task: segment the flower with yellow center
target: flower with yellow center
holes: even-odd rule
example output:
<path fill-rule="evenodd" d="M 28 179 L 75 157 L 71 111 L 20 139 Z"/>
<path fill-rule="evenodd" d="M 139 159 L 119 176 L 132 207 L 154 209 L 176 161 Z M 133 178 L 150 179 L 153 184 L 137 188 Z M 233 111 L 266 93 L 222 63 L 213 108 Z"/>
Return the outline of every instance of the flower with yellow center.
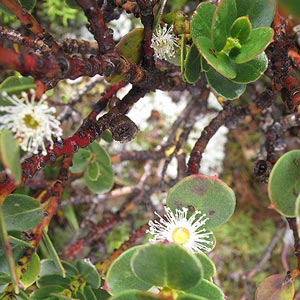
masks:
<path fill-rule="evenodd" d="M 25 92 L 21 92 L 21 99 L 14 95 L 9 96 L 5 91 L 1 95 L 2 100 L 10 104 L 0 106 L 0 112 L 2 113 L 0 116 L 0 130 L 6 128 L 11 131 L 19 142 L 22 149 L 29 152 L 36 154 L 41 150 L 43 155 L 47 155 L 45 142 L 50 144 L 50 148 L 53 147 L 53 137 L 60 141 L 62 133 L 59 122 L 53 115 L 56 111 L 54 107 L 49 108 L 45 101 L 46 97 L 44 94 L 39 101 L 35 103 L 35 91 L 31 89 L 30 92 L 31 96 L 30 100 Z"/>
<path fill-rule="evenodd" d="M 193 253 L 208 252 L 213 249 L 214 243 L 212 240 L 212 232 L 207 231 L 204 226 L 208 220 L 205 213 L 204 214 L 199 211 L 195 211 L 189 218 L 187 217 L 188 209 L 183 207 L 182 210 L 176 209 L 175 214 L 167 207 L 165 207 L 166 214 L 162 217 L 155 212 L 158 217 L 158 220 L 149 221 L 149 229 L 146 231 L 154 236 L 149 242 L 161 242 L 168 241 L 172 243 L 178 244 L 184 247 L 189 251 Z"/>
<path fill-rule="evenodd" d="M 154 50 L 155 56 L 160 59 L 166 59 L 170 58 L 175 57 L 175 47 L 179 47 L 176 36 L 172 33 L 173 29 L 173 26 L 170 26 L 168 29 L 166 24 L 163 28 L 159 25 L 155 33 L 152 38 L 151 45 L 151 46 Z"/>

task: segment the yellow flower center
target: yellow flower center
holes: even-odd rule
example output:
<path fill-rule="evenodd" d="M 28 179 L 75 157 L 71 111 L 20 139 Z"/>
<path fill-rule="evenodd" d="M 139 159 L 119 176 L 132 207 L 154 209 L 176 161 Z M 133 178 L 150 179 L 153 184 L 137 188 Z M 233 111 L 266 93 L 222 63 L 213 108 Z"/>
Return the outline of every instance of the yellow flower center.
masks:
<path fill-rule="evenodd" d="M 28 114 L 26 114 L 23 119 L 24 123 L 26 126 L 27 127 L 32 129 L 36 129 L 38 127 L 39 123 L 37 120 L 32 117 L 32 115 Z"/>
<path fill-rule="evenodd" d="M 175 229 L 172 234 L 172 238 L 175 244 L 176 243 L 182 245 L 186 244 L 188 241 L 190 237 L 190 233 L 188 229 L 183 227 L 179 227 Z"/>

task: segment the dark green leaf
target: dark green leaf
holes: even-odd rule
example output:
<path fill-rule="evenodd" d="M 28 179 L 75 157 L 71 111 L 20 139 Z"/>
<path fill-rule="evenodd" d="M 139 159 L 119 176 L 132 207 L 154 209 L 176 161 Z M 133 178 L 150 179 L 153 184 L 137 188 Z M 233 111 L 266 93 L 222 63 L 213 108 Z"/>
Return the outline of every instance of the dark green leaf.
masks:
<path fill-rule="evenodd" d="M 89 286 L 85 286 L 83 290 L 83 293 L 86 299 L 89 300 L 97 300 L 97 299 L 93 291 Z"/>
<path fill-rule="evenodd" d="M 208 64 L 212 66 L 217 71 L 224 76 L 228 78 L 234 78 L 236 75 L 236 69 L 235 65 L 231 60 L 225 53 L 221 52 L 216 52 L 213 48 L 212 42 L 208 38 L 202 37 L 200 37 L 194 40 L 197 47 L 200 52 L 206 60 Z"/>
<path fill-rule="evenodd" d="M 80 7 L 77 3 L 76 0 L 65 0 L 66 4 L 71 8 L 76 9 L 80 9 Z"/>
<path fill-rule="evenodd" d="M 64 287 L 57 285 L 51 285 L 53 286 L 48 286 L 40 289 L 33 293 L 32 298 L 34 300 L 44 300 L 49 298 L 52 299 L 58 299 L 55 297 L 51 297 L 51 295 L 59 293 L 63 291 L 64 289 Z"/>
<path fill-rule="evenodd" d="M 295 203 L 297 198 L 300 193 L 300 150 L 293 150 L 286 153 L 278 159 L 271 172 L 269 179 L 268 187 L 268 191 L 269 197 L 275 209 L 281 214 L 287 217 L 295 217 Z"/>
<path fill-rule="evenodd" d="M 57 285 L 62 286 L 66 288 L 71 281 L 71 279 L 67 277 L 62 277 L 61 275 L 57 274 L 48 274 L 50 275 L 45 275 L 41 277 L 40 278 L 37 282 L 37 286 L 40 288 L 43 288 L 50 285 L 50 286 Z"/>
<path fill-rule="evenodd" d="M 43 276 L 53 274 L 60 274 L 60 270 L 57 267 L 55 263 L 52 259 L 44 259 L 41 261 L 41 265 L 40 276 Z M 78 273 L 78 269 L 77 271 L 76 267 L 69 263 L 64 261 L 62 261 L 62 264 L 68 276 L 69 275 L 77 275 Z"/>
<path fill-rule="evenodd" d="M 235 48 L 231 50 L 229 55 L 235 63 L 239 64 L 244 63 L 251 60 L 257 56 L 264 51 L 265 48 L 269 45 L 272 40 L 273 36 L 273 31 L 271 28 L 267 27 L 260 27 L 262 28 L 257 28 L 252 30 L 247 41 L 243 44 L 242 44 L 240 49 Z"/>
<path fill-rule="evenodd" d="M 238 17 L 243 16 L 248 16 L 252 25 L 253 28 L 256 28 L 266 26 L 270 26 L 273 20 L 275 9 L 275 1 L 265 0 L 236 0 L 237 10 L 237 15 Z M 287 0 L 282 0 L 285 1 Z M 294 0 L 297 1 L 299 0 Z"/>
<path fill-rule="evenodd" d="M 131 261 L 132 257 L 136 252 L 140 248 L 144 246 L 136 246 L 126 251 L 119 256 L 113 263 L 110 267 L 107 274 L 107 285 L 110 293 L 114 295 L 123 292 L 130 289 L 135 290 L 147 290 L 151 288 L 152 284 L 147 283 L 135 275 L 131 268 Z"/>
<path fill-rule="evenodd" d="M 263 52 L 255 58 L 254 59 L 242 64 L 237 64 L 237 76 L 233 79 L 231 80 L 237 83 L 247 83 L 255 81 L 266 71 L 268 64 L 268 59 L 265 53 Z"/>
<path fill-rule="evenodd" d="M 195 82 L 199 79 L 201 70 L 200 60 L 201 58 L 200 53 L 194 43 L 190 48 L 188 52 L 184 64 L 185 62 L 185 72 L 184 77 L 187 81 L 187 82 L 191 83 Z"/>
<path fill-rule="evenodd" d="M 223 181 L 214 176 L 208 176 L 199 174 L 186 177 L 171 188 L 167 197 L 167 205 L 174 213 L 176 209 L 183 209 L 181 207 L 192 208 L 206 214 L 209 219 L 205 225 L 208 228 L 213 228 L 226 222 L 231 216 L 234 211 L 236 201 L 235 199 L 235 195 L 231 188 L 226 185 Z"/>
<path fill-rule="evenodd" d="M 34 8 L 36 4 L 36 0 L 17 0 L 23 8 L 24 8 L 29 11 L 30 11 Z"/>
<path fill-rule="evenodd" d="M 231 27 L 230 32 L 230 36 L 234 38 L 238 39 L 241 44 L 245 42 L 248 38 L 252 29 L 252 27 L 248 17 L 246 16 L 242 17 L 240 17 L 234 21 L 234 22 Z"/>
<path fill-rule="evenodd" d="M 101 281 L 100 275 L 93 264 L 86 260 L 81 260 L 77 262 L 77 267 L 80 273 L 83 275 L 87 282 L 91 287 L 96 289 L 100 287 Z"/>
<path fill-rule="evenodd" d="M 20 147 L 18 143 L 11 132 L 9 130 L 5 129 L 0 132 L 0 154 L 1 160 L 6 169 L 8 174 L 14 179 L 17 185 L 21 183 L 22 173 L 20 158 Z"/>
<path fill-rule="evenodd" d="M 225 47 L 227 39 L 230 35 L 230 29 L 233 23 L 237 16 L 237 11 L 236 4 L 235 0 L 221 0 L 218 4 L 217 8 L 215 11 L 212 22 L 212 33 L 213 49 L 217 51 L 221 51 Z"/>
<path fill-rule="evenodd" d="M 246 84 L 239 84 L 232 81 L 226 78 L 212 68 L 210 68 L 205 74 L 208 82 L 213 91 L 217 94 L 228 100 L 233 100 L 239 98 L 244 92 L 246 88 Z"/>
<path fill-rule="evenodd" d="M 132 258 L 131 265 L 134 272 L 141 280 L 158 287 L 168 287 L 172 289 L 185 290 L 196 286 L 202 278 L 203 274 L 201 263 L 197 258 L 182 247 L 175 244 L 166 244 L 158 243 L 154 244 L 148 245 L 137 250 Z"/>
<path fill-rule="evenodd" d="M 209 39 L 211 39 L 211 26 L 213 17 L 216 7 L 216 6 L 208 2 L 203 2 L 205 3 L 202 3 L 197 7 L 196 12 L 193 16 L 191 23 L 191 35 L 193 39 L 194 40 L 199 38 L 200 37 L 205 37 Z"/>
<path fill-rule="evenodd" d="M 15 230 L 24 231 L 33 228 L 38 225 L 41 220 L 43 216 L 43 211 L 38 201 L 31 197 L 26 195 L 10 194 L 6 199 L 3 204 L 3 208 L 4 218 L 7 228 L 7 230 Z"/>
<path fill-rule="evenodd" d="M 79 226 L 77 218 L 75 212 L 74 207 L 72 205 L 68 205 L 63 208 L 63 212 L 66 219 L 72 228 L 75 231 L 79 229 Z"/>

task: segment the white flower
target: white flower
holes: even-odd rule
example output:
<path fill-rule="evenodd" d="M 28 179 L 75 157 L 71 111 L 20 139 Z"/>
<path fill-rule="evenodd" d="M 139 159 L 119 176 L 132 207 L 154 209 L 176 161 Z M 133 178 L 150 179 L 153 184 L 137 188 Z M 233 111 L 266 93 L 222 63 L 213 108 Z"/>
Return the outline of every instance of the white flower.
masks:
<path fill-rule="evenodd" d="M 146 231 L 154 236 L 153 238 L 148 241 L 153 242 L 159 242 L 168 241 L 173 243 L 178 244 L 184 247 L 192 253 L 207 252 L 211 251 L 213 249 L 214 243 L 212 240 L 212 232 L 208 231 L 203 227 L 208 220 L 208 218 L 206 218 L 206 214 L 203 214 L 199 211 L 195 211 L 188 219 L 187 216 L 188 208 L 182 208 L 182 210 L 176 209 L 175 215 L 168 207 L 165 207 L 166 214 L 163 218 L 155 212 L 159 219 L 160 220 L 149 221 L 149 230 Z"/>
<path fill-rule="evenodd" d="M 4 100 L 8 101 L 13 105 L 0 106 L 0 112 L 5 113 L 0 115 L 0 130 L 6 128 L 10 130 L 15 136 L 23 150 L 37 154 L 40 148 L 43 155 L 47 155 L 45 141 L 50 143 L 50 148 L 54 147 L 52 137 L 56 137 L 59 141 L 62 134 L 59 121 L 55 119 L 53 115 L 56 111 L 54 107 L 49 107 L 45 102 L 46 97 L 44 94 L 39 101 L 35 104 L 35 92 L 32 88 L 30 91 L 31 95 L 31 99 L 29 100 L 28 95 L 24 92 L 21 93 L 21 99 L 14 95 L 9 96 L 5 91 L 0 95 Z"/>
<path fill-rule="evenodd" d="M 154 33 L 152 38 L 151 45 L 151 46 L 154 50 L 155 56 L 160 59 L 167 59 L 173 57 L 175 57 L 175 47 L 179 47 L 176 36 L 172 33 L 173 29 L 173 26 L 170 26 L 168 29 L 166 24 L 163 28 L 159 25 L 157 29 L 155 35 Z"/>

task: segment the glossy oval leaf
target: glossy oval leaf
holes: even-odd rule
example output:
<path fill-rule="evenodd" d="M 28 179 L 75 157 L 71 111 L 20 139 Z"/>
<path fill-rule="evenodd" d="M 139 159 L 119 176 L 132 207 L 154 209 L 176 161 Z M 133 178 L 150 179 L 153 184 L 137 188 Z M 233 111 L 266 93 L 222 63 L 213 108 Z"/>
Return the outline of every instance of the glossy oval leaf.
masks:
<path fill-rule="evenodd" d="M 255 300 L 292 300 L 294 297 L 294 287 L 293 283 L 289 282 L 289 283 L 285 281 L 285 276 L 281 274 L 276 274 L 268 277 L 259 285 L 256 291 L 255 296 Z"/>
<path fill-rule="evenodd" d="M 245 83 L 253 82 L 260 78 L 263 75 L 267 68 L 268 64 L 268 59 L 265 53 L 264 52 L 260 54 L 257 57 L 250 61 L 242 64 L 237 64 L 236 66 L 237 76 L 233 79 L 232 80 L 233 82 L 247 84 Z"/>
<path fill-rule="evenodd" d="M 195 43 L 198 49 L 203 56 L 206 60 L 208 64 L 212 66 L 214 69 L 225 77 L 229 78 L 233 78 L 236 77 L 237 73 L 236 72 L 235 65 L 231 60 L 225 53 L 221 52 L 216 52 L 213 47 L 211 40 L 207 38 L 203 37 L 198 37 L 200 38 L 195 39 Z"/>
<path fill-rule="evenodd" d="M 98 176 L 97 180 L 91 180 L 91 179 L 86 171 L 84 175 L 85 182 L 90 191 L 94 193 L 103 193 L 107 192 L 112 188 L 114 181 L 114 174 L 111 163 L 109 155 L 107 153 L 98 143 L 94 142 L 94 143 L 90 144 L 89 149 L 93 152 L 95 156 L 95 160 L 97 163 L 100 169 L 100 176 Z"/>
<path fill-rule="evenodd" d="M 202 253 L 197 253 L 196 256 L 200 261 L 203 268 L 203 278 L 207 280 L 211 281 L 213 276 L 216 272 L 216 268 L 213 262 L 212 261 L 206 254 Z"/>
<path fill-rule="evenodd" d="M 145 291 L 141 291 L 129 290 L 122 293 L 120 293 L 109 298 L 108 300 L 162 300 L 164 299 L 167 300 L 171 298 L 164 297 L 151 293 Z"/>
<path fill-rule="evenodd" d="M 192 18 L 191 25 L 191 35 L 193 40 L 194 40 L 200 37 L 205 37 L 209 39 L 211 39 L 211 26 L 213 17 L 216 7 L 216 6 L 208 2 L 203 2 L 205 3 L 200 3 L 200 4 L 197 8 Z"/>
<path fill-rule="evenodd" d="M 235 48 L 231 50 L 229 54 L 231 58 L 235 63 L 239 64 L 244 63 L 253 59 L 265 50 L 266 48 L 271 42 L 273 38 L 273 32 L 272 28 L 266 27 L 260 27 L 262 28 L 257 28 L 252 30 L 247 41 L 243 44 L 242 44 L 240 49 Z"/>
<path fill-rule="evenodd" d="M 293 150 L 288 152 L 281 156 L 274 166 L 270 174 L 268 186 L 268 192 L 271 202 L 276 210 L 281 214 L 288 217 L 295 217 L 295 207 L 296 199 L 300 192 L 300 150 Z"/>
<path fill-rule="evenodd" d="M 199 79 L 201 70 L 201 66 L 200 62 L 201 60 L 201 56 L 195 44 L 193 44 L 190 48 L 187 54 L 184 64 L 185 64 L 185 68 L 184 77 L 185 78 L 187 82 L 191 83 L 195 82 Z"/>
<path fill-rule="evenodd" d="M 183 207 L 190 208 L 191 211 L 198 210 L 206 214 L 209 219 L 205 225 L 208 228 L 213 228 L 226 222 L 230 218 L 234 211 L 236 202 L 235 195 L 231 188 L 229 187 L 222 181 L 216 177 L 208 176 L 200 174 L 192 175 L 185 178 L 171 188 L 167 196 L 167 205 L 174 213 L 176 209 L 180 209 Z"/>
<path fill-rule="evenodd" d="M 77 267 L 79 272 L 83 275 L 87 282 L 91 287 L 96 289 L 100 287 L 101 282 L 101 278 L 100 275 L 95 267 L 90 261 L 86 260 L 81 260 L 77 262 Z"/>
<path fill-rule="evenodd" d="M 131 260 L 133 256 L 139 248 L 144 246 L 137 246 L 128 250 L 123 253 L 113 262 L 108 271 L 106 279 L 106 282 L 109 292 L 113 295 L 123 292 L 127 290 L 147 290 L 151 288 L 152 284 L 147 283 L 139 278 L 135 274 L 131 268 Z"/>
<path fill-rule="evenodd" d="M 88 287 L 90 286 L 85 286 L 83 289 L 83 293 L 87 300 L 98 300 L 95 294 L 92 289 L 93 288 Z"/>
<path fill-rule="evenodd" d="M 237 9 L 237 14 L 239 17 L 242 16 L 248 16 L 252 25 L 253 28 L 256 28 L 266 26 L 270 26 L 272 22 L 274 17 L 275 7 L 275 1 L 265 0 L 234 0 L 236 1 Z M 282 0 L 285 1 L 287 0 Z"/>
<path fill-rule="evenodd" d="M 14 179 L 15 183 L 18 185 L 21 183 L 22 173 L 20 158 L 20 146 L 18 142 L 16 140 L 13 135 L 8 129 L 5 129 L 0 132 L 0 157 L 3 164 L 5 168 L 7 173 L 10 177 Z"/>
<path fill-rule="evenodd" d="M 252 26 L 248 16 L 242 16 L 244 17 L 240 17 L 235 20 L 230 29 L 230 36 L 234 38 L 238 39 L 241 44 L 245 42 L 248 38 L 252 29 Z"/>
<path fill-rule="evenodd" d="M 213 48 L 217 51 L 221 51 L 226 44 L 227 39 L 230 35 L 230 29 L 234 21 L 237 17 L 237 11 L 236 4 L 235 0 L 221 0 L 218 4 L 217 8 L 215 11 L 212 22 L 211 33 L 212 40 L 213 44 Z"/>
<path fill-rule="evenodd" d="M 31 197 L 26 195 L 14 194 L 10 194 L 5 200 L 2 207 L 4 215 L 4 219 L 8 230 L 16 230 L 23 231 L 31 229 L 38 225 L 41 220 L 43 216 L 43 211 L 38 201 Z"/>
<path fill-rule="evenodd" d="M 198 285 L 186 291 L 187 294 L 190 294 L 198 296 L 205 297 L 209 299 L 218 300 L 222 300 L 224 299 L 224 295 L 220 288 L 219 288 L 209 280 L 204 279 L 200 281 L 200 282 Z"/>
<path fill-rule="evenodd" d="M 167 287 L 178 290 L 185 290 L 194 287 L 199 283 L 203 276 L 203 272 L 201 264 L 197 258 L 182 247 L 174 244 L 166 244 L 158 243 L 154 244 L 148 245 L 137 250 L 133 256 L 131 262 L 131 266 L 136 276 L 148 283 L 158 287 Z"/>
<path fill-rule="evenodd" d="M 233 100 L 238 98 L 245 92 L 246 86 L 245 84 L 240 84 L 233 82 L 233 81 L 226 78 L 212 68 L 210 67 L 208 71 L 205 74 L 207 80 L 210 86 L 215 93 L 224 98 L 228 100 Z"/>
<path fill-rule="evenodd" d="M 35 253 L 34 253 L 27 268 L 26 273 L 22 274 L 20 281 L 22 285 L 25 290 L 29 287 L 37 280 L 40 270 L 40 260 L 39 256 Z"/>

